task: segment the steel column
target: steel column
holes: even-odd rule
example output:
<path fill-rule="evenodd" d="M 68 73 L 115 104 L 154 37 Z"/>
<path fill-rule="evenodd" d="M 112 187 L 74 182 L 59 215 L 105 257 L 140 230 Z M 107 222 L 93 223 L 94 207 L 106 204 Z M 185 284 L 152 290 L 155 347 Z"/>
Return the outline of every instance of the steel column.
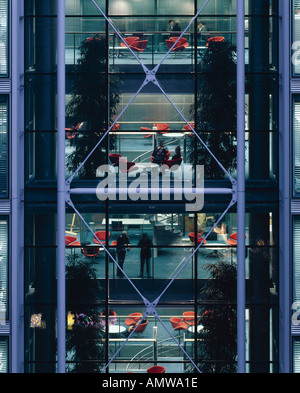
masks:
<path fill-rule="evenodd" d="M 65 274 L 65 184 L 65 0 L 58 0 L 57 3 L 57 358 L 58 362 L 57 369 L 57 373 L 65 373 L 65 361 L 66 311 Z"/>
<path fill-rule="evenodd" d="M 290 29 L 291 1 L 281 0 L 279 3 L 279 72 L 280 76 L 279 97 L 279 223 L 279 289 L 279 373 L 289 373 L 292 371 L 290 365 L 292 363 L 290 356 L 291 350 L 290 331 L 291 309 L 290 286 L 291 279 L 290 276 L 291 269 L 290 265 L 291 245 L 292 240 L 290 223 L 291 219 L 290 212 L 290 158 L 292 155 L 290 145 L 290 106 L 291 102 L 290 95 L 290 76 L 291 60 Z"/>
<path fill-rule="evenodd" d="M 237 242 L 237 339 L 238 373 L 245 373 L 245 296 L 245 9 L 244 0 L 237 0 L 237 231 L 238 235 Z"/>

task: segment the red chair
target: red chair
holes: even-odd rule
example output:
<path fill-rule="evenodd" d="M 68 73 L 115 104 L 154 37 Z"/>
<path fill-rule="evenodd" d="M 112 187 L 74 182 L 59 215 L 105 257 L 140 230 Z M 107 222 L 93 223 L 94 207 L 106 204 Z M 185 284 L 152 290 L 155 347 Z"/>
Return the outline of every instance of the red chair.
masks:
<path fill-rule="evenodd" d="M 202 236 L 202 234 L 201 233 L 197 233 L 197 244 L 198 244 L 202 242 L 204 238 L 200 236 Z M 194 243 L 195 243 L 195 236 L 194 232 L 190 232 L 192 233 L 189 233 L 189 237 L 191 242 Z M 206 244 L 207 242 L 208 241 L 204 240 L 203 244 Z"/>
<path fill-rule="evenodd" d="M 135 333 L 142 334 L 145 330 L 147 326 L 149 321 L 148 320 L 142 323 L 142 321 L 137 327 L 135 331 Z M 134 324 L 129 327 L 129 332 L 135 329 L 135 326 L 138 324 Z"/>
<path fill-rule="evenodd" d="M 117 241 L 115 239 L 113 242 L 112 240 L 111 246 L 116 246 L 117 245 Z"/>
<path fill-rule="evenodd" d="M 175 328 L 182 322 L 182 318 L 177 317 L 174 317 L 170 318 L 170 321 L 173 328 Z"/>
<path fill-rule="evenodd" d="M 237 245 L 237 241 L 236 241 L 233 239 L 229 238 L 228 240 L 228 244 L 233 246 Z"/>
<path fill-rule="evenodd" d="M 187 328 L 187 323 L 183 322 L 180 323 L 173 329 L 177 331 L 178 330 L 186 330 Z"/>
<path fill-rule="evenodd" d="M 166 369 L 165 367 L 157 365 L 158 366 L 153 366 L 148 369 L 147 368 L 147 373 L 165 373 Z"/>
<path fill-rule="evenodd" d="M 105 244 L 106 242 L 106 231 L 97 231 L 95 234 L 94 240 L 93 238 L 94 243 L 99 244 L 100 244 L 99 239 L 101 242 L 101 243 Z M 108 235 L 109 237 L 110 239 L 110 231 Z"/>
<path fill-rule="evenodd" d="M 184 125 L 183 130 L 188 131 L 192 131 L 190 127 L 191 126 L 194 130 L 195 128 L 195 124 L 194 123 L 190 123 L 190 126 L 187 124 Z"/>
<path fill-rule="evenodd" d="M 176 165 L 180 166 L 181 164 L 183 159 L 181 158 L 179 159 L 173 159 L 165 161 L 164 164 L 167 165 L 170 170 L 172 166 Z"/>
<path fill-rule="evenodd" d="M 142 40 L 138 41 L 133 41 L 131 45 L 130 46 L 131 49 L 138 52 L 142 52 L 146 49 L 148 42 L 148 40 Z"/>
<path fill-rule="evenodd" d="M 187 324 L 184 322 L 183 322 L 182 318 L 177 317 L 173 317 L 169 319 L 171 320 L 170 321 L 174 330 L 186 330 L 187 328 Z"/>
<path fill-rule="evenodd" d="M 207 40 L 206 46 L 208 47 L 211 44 L 209 43 L 221 42 L 225 42 L 225 38 L 221 36 L 215 36 L 217 37 L 212 37 Z"/>
<path fill-rule="evenodd" d="M 109 321 L 108 321 L 110 325 L 112 325 L 116 324 L 117 320 L 117 315 L 115 311 L 111 310 L 109 312 Z M 104 326 L 106 323 L 106 316 L 105 311 L 102 311 L 100 315 L 101 317 L 101 322 Z"/>
<path fill-rule="evenodd" d="M 230 237 L 231 239 L 236 241 L 237 243 L 237 232 L 236 232 L 230 235 Z M 247 236 L 247 234 L 245 234 L 245 239 Z"/>
<path fill-rule="evenodd" d="M 183 312 L 183 318 L 184 322 L 188 325 L 193 326 L 195 325 L 195 313 L 193 311 Z M 199 322 L 199 317 L 197 314 L 197 325 Z"/>
<path fill-rule="evenodd" d="M 71 128 L 65 128 L 66 134 L 67 139 L 72 139 L 76 136 L 77 132 L 80 127 L 82 123 L 78 123 L 77 125 Z"/>
<path fill-rule="evenodd" d="M 170 156 L 170 151 L 167 150 L 165 159 L 164 160 L 162 164 L 165 164 L 166 160 L 167 162 Z M 153 161 L 153 157 L 154 159 L 153 154 L 152 152 L 152 157 L 150 159 L 152 163 Z"/>
<path fill-rule="evenodd" d="M 180 38 L 176 43 L 174 47 L 173 46 L 175 41 L 177 41 L 176 37 L 172 37 L 168 40 L 166 40 L 166 41 L 168 48 L 175 52 L 175 54 L 180 51 L 182 51 L 189 46 L 189 44 L 185 38 Z"/>
<path fill-rule="evenodd" d="M 128 317 L 125 321 L 125 325 L 130 326 L 135 325 L 142 319 L 143 315 L 142 313 L 131 313 L 133 314 L 129 314 L 129 319 Z"/>
<path fill-rule="evenodd" d="M 138 170 L 138 168 L 135 164 L 134 162 L 126 162 L 126 169 L 120 168 L 121 172 L 124 172 L 122 173 L 126 172 L 129 173 L 127 172 L 132 172 Z"/>
<path fill-rule="evenodd" d="M 119 165 L 119 161 L 121 157 L 121 154 L 114 153 L 110 153 L 109 156 L 110 162 L 111 162 L 113 166 L 117 166 Z"/>
<path fill-rule="evenodd" d="M 65 236 L 65 245 L 67 246 L 73 243 L 77 240 L 77 238 L 73 236 Z"/>
<path fill-rule="evenodd" d="M 99 253 L 99 248 L 97 247 L 85 247 L 81 249 L 82 253 L 82 254 L 89 258 L 95 258 Z"/>
<path fill-rule="evenodd" d="M 133 43 L 134 42 L 139 40 L 139 37 L 131 36 L 133 37 L 128 37 L 124 38 L 124 41 L 128 44 L 129 48 Z M 122 41 L 120 45 L 123 47 L 127 47 L 125 43 L 123 42 Z"/>

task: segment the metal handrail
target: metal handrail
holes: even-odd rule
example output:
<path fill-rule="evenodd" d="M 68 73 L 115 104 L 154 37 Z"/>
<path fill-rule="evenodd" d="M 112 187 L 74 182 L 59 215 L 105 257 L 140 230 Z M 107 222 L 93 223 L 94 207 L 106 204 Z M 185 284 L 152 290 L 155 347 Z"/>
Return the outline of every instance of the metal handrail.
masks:
<path fill-rule="evenodd" d="M 146 351 L 148 351 L 152 350 L 153 345 L 149 345 L 149 346 L 143 349 L 132 357 L 129 361 L 126 367 L 126 369 L 127 371 L 130 365 L 130 362 L 134 361 L 136 357 L 137 357 L 141 354 Z M 172 339 L 171 337 L 164 340 L 159 341 L 158 340 L 157 345 L 160 345 L 168 341 L 173 340 L 174 340 L 172 336 Z M 180 335 L 174 337 L 176 340 L 180 338 Z M 153 358 L 150 357 L 143 360 L 145 360 L 146 361 Z M 178 351 L 178 346 L 176 348 Z"/>

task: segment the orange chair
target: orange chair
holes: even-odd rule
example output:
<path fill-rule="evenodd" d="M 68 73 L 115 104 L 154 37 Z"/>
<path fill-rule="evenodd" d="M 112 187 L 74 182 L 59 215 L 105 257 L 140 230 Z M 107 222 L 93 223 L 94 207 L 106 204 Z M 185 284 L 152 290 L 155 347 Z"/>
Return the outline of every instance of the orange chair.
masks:
<path fill-rule="evenodd" d="M 112 325 L 116 324 L 117 320 L 117 315 L 115 311 L 111 310 L 109 312 L 109 321 L 108 321 L 110 325 Z M 100 315 L 101 317 L 101 321 L 104 326 L 106 322 L 106 316 L 105 311 L 102 311 Z"/>
<path fill-rule="evenodd" d="M 82 253 L 82 254 L 89 258 L 95 258 L 99 253 L 99 248 L 97 247 L 85 247 L 81 249 Z"/>
<path fill-rule="evenodd" d="M 109 156 L 110 162 L 111 162 L 113 166 L 117 166 L 119 165 L 119 161 L 121 157 L 121 154 L 114 153 L 110 153 Z"/>
<path fill-rule="evenodd" d="M 145 330 L 147 326 L 149 321 L 148 320 L 144 322 L 141 322 L 137 327 L 135 331 L 135 333 L 142 334 Z M 137 324 L 133 325 L 132 324 L 129 328 L 129 332 L 135 329 L 135 328 Z"/>
<path fill-rule="evenodd" d="M 74 243 L 77 239 L 76 237 L 72 236 L 65 236 L 65 245 L 67 246 Z"/>
<path fill-rule="evenodd" d="M 187 324 L 184 322 L 183 322 L 182 318 L 177 317 L 173 317 L 169 319 L 171 320 L 170 321 L 174 330 L 186 330 L 187 328 Z"/>
<path fill-rule="evenodd" d="M 93 238 L 94 243 L 99 244 L 101 243 L 98 240 L 99 239 L 104 245 L 106 242 L 106 231 L 97 231 L 95 234 L 94 240 Z M 108 236 L 110 239 L 110 233 L 109 231 Z"/>
<path fill-rule="evenodd" d="M 180 38 L 177 43 L 176 43 L 174 47 L 173 46 L 175 41 L 177 41 L 178 40 L 174 37 L 172 37 L 168 40 L 166 40 L 166 45 L 167 43 L 168 48 L 175 52 L 175 55 L 177 52 L 184 51 L 189 45 L 189 44 L 185 38 Z"/>
<path fill-rule="evenodd" d="M 211 44 L 209 43 L 220 42 L 225 42 L 225 38 L 221 36 L 215 36 L 217 37 L 212 37 L 207 40 L 206 46 L 208 47 Z"/>
<path fill-rule="evenodd" d="M 141 40 L 139 41 L 135 40 L 135 42 L 134 40 L 130 46 L 131 49 L 138 52 L 142 52 L 146 49 L 148 42 L 148 40 Z"/>
<path fill-rule="evenodd" d="M 195 124 L 194 123 L 190 123 L 190 126 L 187 124 L 184 125 L 183 130 L 188 131 L 192 131 L 190 127 L 191 126 L 194 130 L 195 128 Z"/>
<path fill-rule="evenodd" d="M 184 322 L 188 325 L 193 326 L 195 325 L 195 313 L 193 311 L 183 312 L 183 318 Z M 197 314 L 197 325 L 199 322 L 199 317 Z"/>
<path fill-rule="evenodd" d="M 129 319 L 128 317 L 125 321 L 125 325 L 130 326 L 135 325 L 142 319 L 143 315 L 142 313 L 137 313 L 139 312 L 135 313 L 129 314 Z"/>
<path fill-rule="evenodd" d="M 182 318 L 177 317 L 174 317 L 170 318 L 170 321 L 173 328 L 175 328 L 182 322 Z"/>
<path fill-rule="evenodd" d="M 166 164 L 164 163 L 169 160 L 170 155 L 170 151 L 167 150 L 166 152 L 166 156 L 163 162 L 162 163 L 162 164 Z M 153 162 L 153 157 L 154 159 L 153 154 L 152 152 L 152 155 L 150 159 L 151 162 Z"/>
<path fill-rule="evenodd" d="M 198 244 L 202 242 L 204 238 L 200 236 L 202 236 L 202 234 L 201 233 L 197 233 L 197 244 Z M 192 233 L 189 233 L 189 237 L 191 242 L 194 243 L 195 241 L 195 236 L 194 232 L 190 232 Z M 207 242 L 208 241 L 204 240 L 203 244 L 206 244 Z"/>
<path fill-rule="evenodd" d="M 138 170 L 138 168 L 135 164 L 134 162 L 126 162 L 126 169 L 120 168 L 121 172 L 125 173 L 125 172 L 129 173 L 127 172 L 132 172 Z"/>
<path fill-rule="evenodd" d="M 139 40 L 139 37 L 131 36 L 133 37 L 128 37 L 124 38 L 124 41 L 128 44 L 129 48 L 133 43 L 134 42 Z M 123 42 L 122 41 L 120 45 L 123 47 L 127 47 L 125 43 Z"/>
<path fill-rule="evenodd" d="M 173 329 L 177 331 L 178 330 L 186 330 L 187 328 L 187 323 L 183 322 L 180 323 Z"/>
<path fill-rule="evenodd" d="M 164 164 L 168 166 L 169 168 L 169 170 L 172 166 L 176 165 L 180 166 L 182 162 L 183 159 L 181 158 L 179 159 L 173 159 L 165 161 Z"/>
<path fill-rule="evenodd" d="M 165 367 L 157 365 L 158 366 L 153 366 L 148 369 L 147 368 L 147 373 L 165 373 L 166 369 Z"/>

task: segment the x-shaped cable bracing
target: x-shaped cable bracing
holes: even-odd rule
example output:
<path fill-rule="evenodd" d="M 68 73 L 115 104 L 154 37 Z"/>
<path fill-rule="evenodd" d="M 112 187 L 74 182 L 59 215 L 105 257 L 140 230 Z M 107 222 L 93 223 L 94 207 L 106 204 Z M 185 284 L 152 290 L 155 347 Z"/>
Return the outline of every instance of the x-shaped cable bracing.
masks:
<path fill-rule="evenodd" d="M 217 163 L 219 166 L 228 177 L 234 189 L 236 184 L 236 180 L 232 177 L 207 146 L 191 125 L 172 101 L 157 81 L 156 75 L 161 65 L 184 34 L 206 6 L 210 0 L 206 0 L 204 4 L 196 14 L 174 43 L 166 53 L 160 62 L 156 65 L 154 69 L 150 70 L 145 66 L 124 39 L 120 33 L 115 27 L 113 23 L 105 14 L 95 1 L 91 0 L 102 15 L 139 63 L 146 75 L 144 80 L 140 87 L 125 107 L 116 118 L 94 147 L 75 171 L 66 181 L 66 202 L 74 211 L 88 229 L 98 241 L 110 258 L 125 277 L 140 297 L 145 305 L 146 309 L 144 316 L 152 315 L 158 319 L 164 328 L 200 374 L 201 372 L 194 362 L 185 350 L 163 322 L 156 311 L 156 307 L 161 298 L 181 272 L 197 252 L 210 234 L 223 218 L 231 207 L 236 203 L 236 196 L 234 191 L 230 202 L 227 207 L 219 218 L 199 244 L 195 248 L 158 297 L 153 302 L 149 302 L 143 295 L 119 265 L 115 258 L 111 254 L 104 243 L 100 240 L 90 227 L 73 203 L 71 199 L 70 190 L 70 186 L 74 178 L 104 139 L 110 132 L 121 117 L 145 86 L 149 83 L 155 84 L 181 117 L 200 142 Z M 103 369 L 102 373 L 106 371 L 109 366 L 139 326 L 142 320 L 142 318 L 136 325 L 114 355 Z"/>

